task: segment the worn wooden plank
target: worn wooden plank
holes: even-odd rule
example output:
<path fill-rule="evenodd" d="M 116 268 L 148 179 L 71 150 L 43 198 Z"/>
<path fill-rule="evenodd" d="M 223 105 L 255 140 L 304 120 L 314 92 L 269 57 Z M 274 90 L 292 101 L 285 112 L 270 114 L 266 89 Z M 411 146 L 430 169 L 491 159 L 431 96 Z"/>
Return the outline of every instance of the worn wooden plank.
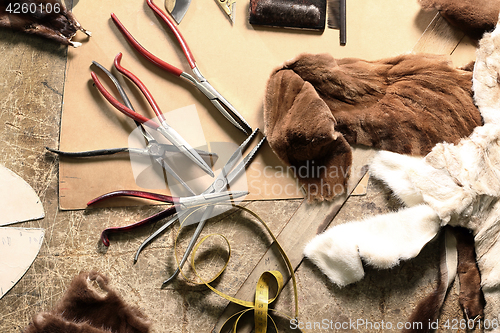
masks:
<path fill-rule="evenodd" d="M 353 190 L 366 173 L 366 165 L 374 154 L 374 150 L 359 148 L 355 148 L 353 152 L 353 167 L 346 193 L 337 197 L 330 202 L 314 203 L 308 203 L 304 201 L 297 211 L 291 218 L 281 232 L 277 237 L 278 241 L 287 255 L 294 269 L 298 267 L 303 258 L 303 248 L 310 240 L 320 232 L 324 231 L 339 211 Z M 234 297 L 239 299 L 252 300 L 255 293 L 255 286 L 261 274 L 266 271 L 271 270 L 278 270 L 283 273 L 285 281 L 289 281 L 290 277 L 286 266 L 281 256 L 276 243 L 273 243 L 245 281 Z M 220 317 L 212 332 L 219 332 L 226 321 L 229 317 L 241 309 L 240 306 L 231 303 L 226 308 Z M 246 332 L 251 330 L 251 325 L 242 324 L 246 325 L 240 328 L 239 332 Z M 225 330 L 230 328 L 230 325 L 226 325 Z"/>

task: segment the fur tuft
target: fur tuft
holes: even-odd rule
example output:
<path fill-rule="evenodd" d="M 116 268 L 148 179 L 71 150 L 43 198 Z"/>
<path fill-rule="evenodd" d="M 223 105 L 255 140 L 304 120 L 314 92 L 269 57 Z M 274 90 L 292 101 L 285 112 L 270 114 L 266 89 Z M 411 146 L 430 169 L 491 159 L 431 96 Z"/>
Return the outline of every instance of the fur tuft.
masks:
<path fill-rule="evenodd" d="M 124 303 L 120 296 L 109 287 L 107 277 L 93 271 L 88 273 L 82 273 L 74 278 L 63 297 L 52 311 L 38 314 L 34 317 L 31 325 L 26 329 L 24 333 L 57 333 L 61 332 L 90 333 L 149 333 L 150 322 L 139 310 Z"/>

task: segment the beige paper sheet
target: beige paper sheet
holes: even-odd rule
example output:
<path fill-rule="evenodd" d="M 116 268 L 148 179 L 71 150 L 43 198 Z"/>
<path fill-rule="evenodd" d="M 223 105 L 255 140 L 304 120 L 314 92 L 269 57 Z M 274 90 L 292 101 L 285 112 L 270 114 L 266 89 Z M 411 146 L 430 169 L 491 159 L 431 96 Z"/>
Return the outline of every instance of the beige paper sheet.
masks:
<path fill-rule="evenodd" d="M 0 227 L 0 253 L 2 253 L 0 260 L 0 299 L 22 278 L 37 256 L 42 245 L 45 231 L 42 229 L 14 227 Z"/>
<path fill-rule="evenodd" d="M 339 31 L 327 29 L 322 33 L 258 27 L 247 24 L 248 1 L 238 0 L 236 7 L 236 21 L 233 26 L 213 0 L 193 1 L 179 28 L 188 43 L 203 74 L 219 92 L 232 103 L 253 127 L 263 128 L 262 105 L 267 80 L 272 70 L 285 61 L 303 52 L 316 53 L 329 52 L 335 57 L 356 57 L 371 60 L 398 55 L 410 51 L 435 13 L 422 13 L 416 0 L 353 0 L 348 2 L 348 14 L 347 46 L 339 46 Z M 115 54 L 123 52 L 122 65 L 140 77 L 157 99 L 164 113 L 191 105 L 195 105 L 207 142 L 231 142 L 239 145 L 245 138 L 244 134 L 228 122 L 196 88 L 183 80 L 159 69 L 145 60 L 128 45 L 109 18 L 113 11 L 139 42 L 154 54 L 175 66 L 189 72 L 189 66 L 168 28 L 161 23 L 144 1 L 114 1 L 87 0 L 79 2 L 73 10 L 82 25 L 94 35 L 79 48 L 70 50 L 64 95 L 60 150 L 74 151 L 127 146 L 129 133 L 135 128 L 133 122 L 111 107 L 93 87 L 90 79 L 91 61 L 95 60 L 111 70 Z M 60 209 L 82 209 L 90 199 L 107 192 L 122 189 L 140 189 L 135 182 L 127 154 L 122 158 L 74 159 L 62 158 L 60 166 Z M 301 197 L 301 193 L 293 179 L 266 144 L 246 173 L 250 194 L 246 199 L 275 199 Z M 133 86 L 122 79 L 137 111 L 151 118 L 154 114 Z M 156 2 L 162 9 L 164 3 Z"/>

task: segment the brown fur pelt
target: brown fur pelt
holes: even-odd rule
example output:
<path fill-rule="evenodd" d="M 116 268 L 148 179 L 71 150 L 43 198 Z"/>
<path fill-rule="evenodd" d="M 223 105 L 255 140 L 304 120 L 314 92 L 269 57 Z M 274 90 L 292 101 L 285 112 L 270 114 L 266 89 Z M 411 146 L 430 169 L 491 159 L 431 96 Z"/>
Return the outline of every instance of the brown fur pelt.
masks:
<path fill-rule="evenodd" d="M 485 303 L 484 296 L 481 289 L 481 282 L 480 273 L 476 261 L 474 238 L 470 230 L 462 227 L 454 227 L 446 226 L 441 230 L 440 241 L 442 244 L 452 238 L 451 246 L 442 246 L 439 275 L 435 289 L 428 296 L 421 300 L 412 313 L 408 321 L 416 324 L 412 325 L 412 329 L 404 329 L 401 333 L 431 332 L 433 327 L 428 323 L 434 323 L 438 319 L 439 313 L 444 302 L 447 291 L 457 276 L 460 287 L 459 300 L 460 305 L 464 313 L 464 318 L 471 328 L 471 321 L 480 322 L 484 317 L 484 309 Z M 451 236 L 447 239 L 443 237 L 446 231 Z M 448 256 L 447 251 L 454 252 L 457 254 Z"/>
<path fill-rule="evenodd" d="M 467 35 L 476 40 L 479 40 L 485 32 L 488 32 L 494 29 L 497 22 L 500 11 L 500 0 L 418 0 L 423 9 L 437 9 L 444 18 L 451 24 L 464 31 Z"/>
<path fill-rule="evenodd" d="M 80 46 L 80 43 L 70 41 L 79 29 L 89 36 L 91 32 L 85 31 L 71 12 L 67 10 L 60 0 L 18 0 L 14 1 L 8 0 L 0 0 L 0 27 L 21 31 L 26 33 L 38 35 L 55 41 L 64 45 Z"/>
<path fill-rule="evenodd" d="M 473 234 L 465 228 L 455 227 L 455 238 L 457 239 L 458 261 L 458 266 L 457 270 L 460 286 L 459 299 L 460 305 L 464 312 L 465 318 L 467 321 L 472 320 L 479 320 L 484 318 L 484 313 L 485 301 L 483 293 L 481 289 L 481 279 L 479 269 L 477 265 L 474 240 Z"/>
<path fill-rule="evenodd" d="M 89 273 L 82 273 L 74 278 L 62 299 L 52 311 L 37 314 L 24 333 L 55 333 L 62 332 L 101 333 L 134 333 L 149 332 L 150 323 L 142 313 L 136 308 L 128 306 L 115 291 L 108 286 L 108 279 L 99 273 L 93 271 Z"/>
<path fill-rule="evenodd" d="M 427 333 L 433 331 L 433 329 L 430 324 L 435 322 L 443 305 L 447 292 L 456 275 L 456 270 L 450 272 L 450 269 L 456 268 L 456 255 L 453 263 L 448 263 L 448 250 L 446 243 L 448 241 L 446 233 L 448 232 L 452 235 L 451 227 L 444 227 L 449 229 L 447 230 L 441 230 L 439 239 L 441 248 L 439 271 L 435 289 L 418 303 L 407 322 L 413 323 L 410 328 L 404 328 L 401 333 Z M 455 264 L 455 267 L 447 267 L 451 264 Z M 456 247 L 454 252 L 456 253 Z"/>
<path fill-rule="evenodd" d="M 268 82 L 264 106 L 265 131 L 271 148 L 283 162 L 302 172 L 295 173 L 310 199 L 329 200 L 341 193 L 345 188 L 352 158 L 350 145 L 363 145 L 405 154 L 424 155 L 430 152 L 434 145 L 444 141 L 454 143 L 469 135 L 475 127 L 482 124 L 481 117 L 473 102 L 471 88 L 472 72 L 453 68 L 448 58 L 442 56 L 422 54 L 408 54 L 377 61 L 367 61 L 353 58 L 335 59 L 327 54 L 302 54 L 274 71 Z"/>

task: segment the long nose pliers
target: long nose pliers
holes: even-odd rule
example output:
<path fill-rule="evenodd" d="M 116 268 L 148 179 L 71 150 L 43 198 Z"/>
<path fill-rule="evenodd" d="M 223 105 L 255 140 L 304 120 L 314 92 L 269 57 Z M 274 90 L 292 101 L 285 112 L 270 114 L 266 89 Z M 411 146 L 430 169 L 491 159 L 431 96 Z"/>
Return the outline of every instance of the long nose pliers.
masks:
<path fill-rule="evenodd" d="M 112 19 L 117 27 L 133 48 L 148 60 L 165 71 L 182 78 L 188 81 L 192 84 L 207 97 L 218 110 L 236 127 L 248 135 L 252 132 L 252 128 L 233 106 L 213 87 L 201 73 L 197 66 L 193 55 L 189 48 L 187 43 L 176 26 L 168 16 L 151 0 L 146 0 L 148 5 L 163 22 L 165 22 L 176 38 L 193 72 L 194 76 L 189 74 L 174 66 L 162 60 L 143 47 L 132 35 L 119 20 L 115 14 L 111 14 Z"/>
<path fill-rule="evenodd" d="M 114 65 L 117 69 L 137 86 L 143 94 L 157 116 L 160 124 L 134 111 L 114 98 L 106 89 L 102 84 L 96 74 L 92 71 L 91 76 L 97 88 L 100 92 L 114 107 L 127 116 L 140 123 L 156 131 L 173 144 L 180 152 L 184 154 L 213 178 L 214 174 L 212 170 L 196 151 L 167 123 L 163 114 L 158 105 L 149 91 L 143 83 L 132 73 L 121 65 L 121 53 L 115 57 Z"/>
<path fill-rule="evenodd" d="M 119 190 L 102 195 L 94 199 L 87 203 L 89 207 L 105 200 L 117 197 L 135 197 L 173 204 L 169 208 L 133 224 L 120 227 L 113 227 L 105 229 L 101 234 L 101 240 L 105 246 L 110 246 L 109 234 L 114 233 L 119 233 L 132 230 L 147 224 L 155 222 L 174 214 L 179 211 L 182 211 L 189 208 L 219 203 L 229 200 L 239 198 L 248 194 L 248 192 L 244 191 L 210 193 L 187 197 L 176 197 L 143 191 L 125 190 Z"/>
<path fill-rule="evenodd" d="M 168 159 L 180 153 L 179 149 L 175 146 L 170 144 L 159 143 L 144 127 L 140 122 L 133 120 L 140 130 L 146 142 L 146 148 L 135 148 L 131 147 L 123 148 L 116 148 L 102 149 L 78 152 L 69 152 L 52 149 L 47 147 L 48 150 L 61 156 L 76 158 L 83 157 L 91 157 L 107 155 L 112 155 L 120 153 L 126 153 L 152 157 L 153 161 L 162 167 L 165 171 L 171 175 L 192 195 L 196 194 L 180 176 L 176 173 L 174 169 L 169 163 Z M 93 64 L 102 70 L 109 78 L 115 86 L 122 99 L 125 106 L 134 111 L 134 109 L 124 89 L 115 76 L 104 67 L 98 63 L 94 61 Z M 194 150 L 209 163 L 214 163 L 217 158 L 217 154 L 196 149 Z M 123 70 L 125 69 L 120 65 L 121 53 L 115 59 L 115 66 Z"/>
<path fill-rule="evenodd" d="M 245 170 L 251 162 L 266 139 L 266 137 L 262 138 L 259 142 L 246 156 L 242 157 L 244 151 L 258 132 L 258 127 L 235 151 L 231 156 L 211 185 L 201 195 L 207 195 L 220 193 L 224 193 L 227 189 Z M 197 227 L 192 237 L 176 270 L 168 279 L 163 282 L 163 287 L 167 284 L 179 274 L 180 270 L 186 261 L 204 227 L 205 223 L 212 215 L 214 206 L 208 206 L 199 221 L 189 222 L 182 225 L 186 226 L 194 223 L 198 223 Z M 182 221 L 185 217 L 190 215 L 194 210 L 188 209 L 179 212 L 153 233 L 142 243 L 137 251 L 134 260 L 134 264 L 137 260 L 139 255 L 143 248 L 170 226 L 178 219 Z"/>

